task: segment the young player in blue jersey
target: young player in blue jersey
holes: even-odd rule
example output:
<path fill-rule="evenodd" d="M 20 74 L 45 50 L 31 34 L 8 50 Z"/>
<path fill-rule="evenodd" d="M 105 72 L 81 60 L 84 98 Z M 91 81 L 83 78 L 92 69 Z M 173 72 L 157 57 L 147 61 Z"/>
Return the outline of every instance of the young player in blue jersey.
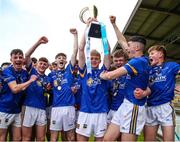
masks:
<path fill-rule="evenodd" d="M 76 120 L 77 120 L 79 112 L 81 99 L 81 91 L 82 93 L 81 88 L 82 90 L 81 85 L 81 80 L 78 70 L 78 59 L 76 63 L 77 64 L 75 64 L 73 73 L 74 77 L 74 82 L 72 87 L 71 88 L 72 92 L 73 91 L 75 98 L 75 102 L 76 116 Z"/>
<path fill-rule="evenodd" d="M 162 130 L 163 137 L 163 141 L 174 141 L 175 123 L 175 114 L 174 109 L 171 103 L 174 97 L 175 82 L 176 78 L 175 78 L 177 74 L 180 74 L 180 65 L 175 62 L 165 62 L 166 58 L 166 50 L 164 46 L 162 45 L 155 45 L 151 47 L 148 50 L 150 62 L 152 67 L 150 71 L 149 80 L 149 86 L 151 90 L 151 94 L 149 96 L 147 100 L 147 106 L 146 110 L 147 114 L 147 118 L 145 126 L 145 141 L 155 141 L 156 139 L 158 127 L 161 126 Z"/>
<path fill-rule="evenodd" d="M 46 94 L 47 94 L 49 88 L 47 87 L 50 85 L 50 81 L 48 77 L 45 74 L 45 72 L 48 67 L 48 59 L 44 57 L 39 58 L 39 59 L 36 64 L 36 69 L 32 64 L 31 56 L 40 44 L 45 44 L 49 41 L 46 37 L 42 37 L 26 52 L 25 57 L 27 71 L 29 72 L 29 76 L 33 75 L 37 75 L 37 80 L 27 87 L 26 92 L 26 96 L 24 102 L 25 110 L 23 120 L 22 133 L 23 135 L 22 140 L 25 141 L 29 141 L 31 140 L 33 127 L 35 125 L 36 136 L 36 140 L 39 141 L 44 141 L 45 139 L 45 135 L 47 120 L 46 112 L 47 98 Z"/>
<path fill-rule="evenodd" d="M 75 139 L 75 135 L 74 131 L 75 125 L 75 106 L 74 108 L 75 100 L 74 95 L 71 89 L 72 84 L 73 86 L 74 78 L 73 73 L 75 62 L 76 64 L 76 58 L 78 50 L 78 34 L 76 29 L 70 29 L 70 31 L 74 36 L 74 44 L 73 53 L 71 57 L 71 61 L 65 69 L 66 62 L 67 63 L 66 59 L 66 55 L 64 53 L 60 53 L 56 55 L 56 61 L 58 65 L 58 70 L 52 72 L 48 75 L 51 77 L 51 81 L 53 93 L 53 101 L 51 115 L 50 129 L 51 131 L 51 141 L 57 141 L 59 132 L 65 131 L 64 132 L 66 137 L 62 139 L 65 139 L 69 141 L 74 141 Z"/>
<path fill-rule="evenodd" d="M 58 70 L 58 67 L 56 62 L 55 61 L 53 62 L 49 65 L 49 70 L 52 71 Z"/>
<path fill-rule="evenodd" d="M 12 64 L 9 62 L 3 62 L 1 65 L 2 70 L 3 70 L 9 66 L 10 65 Z"/>
<path fill-rule="evenodd" d="M 124 99 L 125 91 L 126 75 L 125 75 L 123 76 L 122 76 L 118 78 L 112 80 L 111 98 L 110 110 L 108 114 L 107 119 L 108 124 L 110 124 L 111 121 L 115 113 L 118 109 L 122 103 Z M 113 68 L 116 69 L 122 66 L 127 62 L 128 58 L 127 54 L 121 49 L 116 51 L 113 54 L 113 60 L 112 58 L 113 64 Z M 118 124 L 119 125 L 121 125 L 117 123 L 116 122 L 118 130 L 119 128 Z M 118 138 L 120 141 L 120 136 Z"/>
<path fill-rule="evenodd" d="M 7 129 L 11 124 L 12 126 L 13 140 L 16 141 L 20 141 L 21 139 L 21 114 L 20 116 L 21 108 L 21 99 L 25 89 L 34 81 L 38 78 L 37 77 L 33 75 L 28 81 L 28 74 L 26 70 L 22 69 L 22 68 L 24 64 L 24 56 L 22 50 L 18 49 L 13 49 L 10 54 L 10 59 L 12 63 L 13 64 L 3 70 L 2 76 L 3 76 L 5 82 L 4 85 L 4 92 L 0 94 L 0 141 L 5 141 L 6 137 Z"/>
<path fill-rule="evenodd" d="M 4 90 L 3 91 L 3 86 L 5 82 L 4 83 L 4 79 L 2 75 L 2 71 L 6 68 L 12 64 L 9 62 L 4 62 L 1 64 L 0 71 L 0 94 L 2 94 Z M 9 126 L 7 132 L 8 137 L 9 135 L 9 141 L 12 141 L 13 140 L 12 135 L 12 128 L 11 127 L 13 126 Z M 7 136 L 6 137 L 7 139 Z"/>
<path fill-rule="evenodd" d="M 38 59 L 37 61 L 37 58 L 33 57 L 31 57 L 32 65 L 34 67 L 36 67 L 37 63 Z"/>
<path fill-rule="evenodd" d="M 82 90 L 80 108 L 77 124 L 76 132 L 77 134 L 77 140 L 80 141 L 88 141 L 89 137 L 93 134 L 95 138 L 96 141 L 102 141 L 105 131 L 107 127 L 107 113 L 109 109 L 108 106 L 108 102 L 110 83 L 109 81 L 101 80 L 99 76 L 101 72 L 107 69 L 109 69 L 110 65 L 110 56 L 108 51 L 108 54 L 104 56 L 104 64 L 100 70 L 99 67 L 101 61 L 101 57 L 100 53 L 96 50 L 92 50 L 90 53 L 90 59 L 92 70 L 91 74 L 87 72 L 88 65 L 84 63 L 86 62 L 84 50 L 86 44 L 85 43 L 86 37 L 85 37 L 88 27 L 89 24 L 93 19 L 90 18 L 88 22 L 83 36 L 79 47 L 79 69 L 81 80 Z M 107 49 L 105 50 L 110 50 L 109 44 Z"/>
<path fill-rule="evenodd" d="M 48 102 L 47 105 L 46 109 L 47 117 L 47 122 L 46 137 L 47 141 L 50 141 L 50 134 L 51 136 L 50 130 L 50 126 L 51 112 L 53 100 L 53 95 L 52 88 L 50 92 L 49 91 L 47 102 Z M 55 61 L 50 64 L 52 65 L 49 65 L 49 69 L 52 73 L 53 72 L 58 70 L 58 66 L 56 62 Z"/>
<path fill-rule="evenodd" d="M 129 61 L 123 66 L 113 71 L 100 73 L 101 78 L 108 80 L 114 79 L 121 76 L 126 75 L 126 80 L 125 97 L 123 102 L 116 113 L 115 114 L 112 120 L 113 123 L 111 123 L 104 137 L 105 142 L 106 141 L 111 141 L 115 140 L 118 136 L 119 134 L 119 130 L 116 124 L 117 123 L 121 124 L 120 125 L 121 139 L 123 141 L 134 141 L 137 139 L 137 135 L 140 135 L 145 123 L 145 108 L 144 106 L 146 101 L 146 97 L 144 97 L 140 99 L 136 99 L 134 95 L 134 92 L 135 88 L 140 88 L 144 90 L 146 90 L 146 89 L 148 85 L 149 71 L 149 66 L 147 58 L 143 56 L 143 52 L 146 42 L 146 40 L 142 37 L 138 36 L 134 36 L 130 38 L 128 42 L 127 42 L 125 38 L 119 30 L 115 22 L 116 21 L 116 17 L 114 16 L 110 16 L 110 20 L 112 24 L 116 34 L 119 43 L 124 50 L 127 51 L 128 55 L 131 60 Z"/>
<path fill-rule="evenodd" d="M 73 73 L 74 77 L 73 87 L 72 85 L 71 89 L 75 97 L 75 122 L 76 124 L 79 115 L 79 111 L 81 103 L 81 95 L 82 89 L 81 80 L 78 70 L 79 69 L 78 66 L 78 59 L 76 63 L 77 64 L 75 64 Z M 77 140 L 77 136 L 75 134 L 75 140 Z"/>
<path fill-rule="evenodd" d="M 3 91 L 3 86 L 5 82 L 4 83 L 4 78 L 2 74 L 4 69 L 11 65 L 11 63 L 9 62 L 4 62 L 1 64 L 0 71 L 0 94 L 2 94 L 4 90 Z"/>

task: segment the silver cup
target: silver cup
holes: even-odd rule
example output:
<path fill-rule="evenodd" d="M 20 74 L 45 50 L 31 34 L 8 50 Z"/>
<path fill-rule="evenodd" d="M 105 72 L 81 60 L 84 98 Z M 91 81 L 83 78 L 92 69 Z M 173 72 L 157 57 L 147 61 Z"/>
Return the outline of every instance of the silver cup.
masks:
<path fill-rule="evenodd" d="M 94 5 L 89 7 L 84 7 L 80 12 L 79 17 L 81 21 L 82 22 L 86 24 L 88 19 L 92 17 L 96 19 L 98 14 L 98 10 L 96 6 Z"/>
<path fill-rule="evenodd" d="M 86 24 L 89 18 L 93 18 L 97 19 L 98 14 L 98 10 L 96 6 L 95 5 L 88 7 L 84 7 L 80 12 L 79 17 L 80 21 Z M 88 36 L 91 37 L 97 38 L 101 38 L 101 25 L 97 22 L 92 22 L 90 25 Z"/>

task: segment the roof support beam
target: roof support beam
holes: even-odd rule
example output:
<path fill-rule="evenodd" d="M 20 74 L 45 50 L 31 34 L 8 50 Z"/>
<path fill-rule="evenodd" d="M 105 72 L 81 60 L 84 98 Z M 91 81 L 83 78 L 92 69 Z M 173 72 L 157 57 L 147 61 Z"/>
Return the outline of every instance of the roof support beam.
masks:
<path fill-rule="evenodd" d="M 159 13 L 167 15 L 175 16 L 180 17 L 180 13 L 176 12 L 172 12 L 168 11 L 168 9 L 157 8 L 146 6 L 142 6 L 138 9 L 145 11 L 147 11 Z"/>
<path fill-rule="evenodd" d="M 162 42 L 169 41 L 172 41 L 173 40 L 174 41 L 177 37 L 180 37 L 180 27 L 179 26 L 180 22 L 176 24 L 167 34 L 163 36 L 164 38 L 163 37 Z M 169 39 L 173 39 L 171 40 Z M 178 39 L 179 39 L 180 38 L 178 38 Z M 166 43 L 167 43 L 168 42 L 166 42 Z"/>

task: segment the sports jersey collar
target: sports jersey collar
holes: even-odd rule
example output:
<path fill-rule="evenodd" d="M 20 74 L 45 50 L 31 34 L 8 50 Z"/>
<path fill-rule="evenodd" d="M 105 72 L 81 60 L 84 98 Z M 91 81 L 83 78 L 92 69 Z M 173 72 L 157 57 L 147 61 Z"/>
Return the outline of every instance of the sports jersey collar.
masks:
<path fill-rule="evenodd" d="M 10 65 L 11 69 L 12 69 L 13 73 L 18 74 L 20 74 L 23 70 L 23 69 L 16 71 L 18 70 L 14 70 L 16 69 L 12 66 L 14 65 Z"/>
<path fill-rule="evenodd" d="M 65 69 L 61 70 L 60 70 L 61 69 L 57 70 L 57 72 L 64 73 L 65 71 Z"/>

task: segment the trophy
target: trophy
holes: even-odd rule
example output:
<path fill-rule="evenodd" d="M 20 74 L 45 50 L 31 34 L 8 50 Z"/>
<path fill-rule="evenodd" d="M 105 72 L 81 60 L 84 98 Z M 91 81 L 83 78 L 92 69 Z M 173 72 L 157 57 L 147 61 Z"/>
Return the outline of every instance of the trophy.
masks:
<path fill-rule="evenodd" d="M 109 54 L 108 47 L 108 43 L 106 33 L 106 29 L 105 25 L 101 22 L 94 21 L 92 22 L 91 22 L 88 30 L 88 34 L 86 36 L 86 47 L 85 45 L 86 53 L 86 61 L 87 69 L 87 73 L 92 73 L 90 53 L 90 39 L 91 37 L 96 38 L 100 38 L 102 41 L 102 43 L 104 51 L 104 55 L 108 55 Z M 79 16 L 80 19 L 83 23 L 87 24 L 88 20 L 90 19 L 88 18 L 92 18 L 96 19 L 98 14 L 98 10 L 96 6 L 94 5 L 91 7 L 86 7 L 81 10 Z"/>
<path fill-rule="evenodd" d="M 92 17 L 96 19 L 98 14 L 98 10 L 96 6 L 94 5 L 91 7 L 84 7 L 80 12 L 79 17 L 81 21 L 82 22 L 86 24 L 88 20 L 88 19 Z M 101 38 L 101 25 L 97 22 L 92 22 L 90 26 L 90 28 L 88 34 L 89 37 L 100 38 Z"/>

